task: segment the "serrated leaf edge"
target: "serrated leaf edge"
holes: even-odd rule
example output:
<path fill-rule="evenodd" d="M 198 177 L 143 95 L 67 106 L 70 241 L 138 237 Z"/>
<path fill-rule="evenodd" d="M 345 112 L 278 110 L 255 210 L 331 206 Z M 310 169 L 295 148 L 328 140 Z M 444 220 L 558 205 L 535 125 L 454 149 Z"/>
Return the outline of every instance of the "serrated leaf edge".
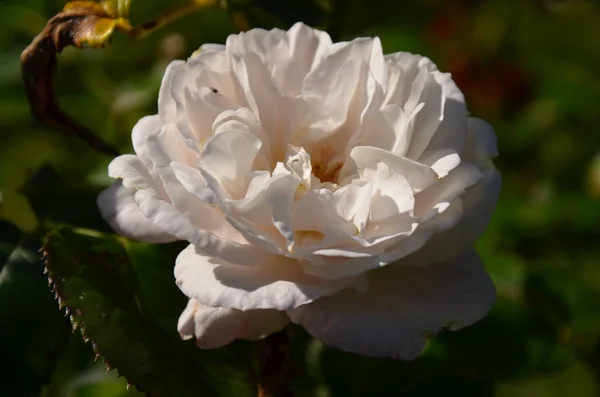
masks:
<path fill-rule="evenodd" d="M 67 299 L 62 297 L 60 292 L 61 288 L 61 284 L 52 272 L 52 266 L 50 258 L 51 231 L 44 237 L 42 246 L 39 251 L 43 254 L 41 258 L 44 264 L 44 274 L 47 274 L 49 287 L 54 294 L 55 299 L 58 303 L 59 310 L 64 310 L 65 316 L 68 316 L 72 326 L 72 333 L 74 334 L 76 330 L 80 331 L 83 340 L 85 344 L 91 342 L 94 355 L 94 361 L 101 359 L 106 367 L 107 374 L 116 368 L 103 356 L 98 346 L 86 333 L 86 329 L 82 322 L 77 321 L 76 317 L 82 316 L 80 309 L 73 310 L 66 304 Z M 118 377 L 124 378 L 128 382 L 126 386 L 127 390 L 133 385 L 121 371 L 117 369 Z M 143 388 L 136 387 L 138 391 L 144 392 Z"/>

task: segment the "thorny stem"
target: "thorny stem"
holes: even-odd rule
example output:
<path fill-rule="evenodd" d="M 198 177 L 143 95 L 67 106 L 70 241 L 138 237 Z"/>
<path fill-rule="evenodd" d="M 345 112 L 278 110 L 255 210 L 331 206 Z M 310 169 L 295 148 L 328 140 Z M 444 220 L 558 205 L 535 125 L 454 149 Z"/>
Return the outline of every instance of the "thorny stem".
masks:
<path fill-rule="evenodd" d="M 294 395 L 287 389 L 294 379 L 297 373 L 297 369 L 292 359 L 290 343 L 286 329 L 270 335 L 261 341 L 257 342 L 259 358 L 258 397 L 290 397 Z"/>

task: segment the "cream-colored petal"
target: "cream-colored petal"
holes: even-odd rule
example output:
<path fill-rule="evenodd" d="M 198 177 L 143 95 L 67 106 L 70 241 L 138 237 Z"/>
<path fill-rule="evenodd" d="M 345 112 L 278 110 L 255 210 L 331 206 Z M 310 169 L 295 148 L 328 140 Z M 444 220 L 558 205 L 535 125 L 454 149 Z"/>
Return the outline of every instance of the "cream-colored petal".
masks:
<path fill-rule="evenodd" d="M 290 322 L 286 313 L 281 311 L 265 309 L 242 311 L 234 309 L 209 307 L 202 304 L 195 299 L 190 299 L 187 306 L 180 316 L 178 323 L 178 331 L 183 339 L 196 338 L 196 344 L 199 348 L 206 349 L 218 348 L 227 345 L 236 339 L 257 340 L 283 329 Z"/>
<path fill-rule="evenodd" d="M 482 180 L 467 190 L 466 194 L 462 197 L 464 212 L 458 223 L 448 230 L 433 235 L 423 248 L 401 260 L 405 263 L 412 265 L 425 265 L 445 260 L 474 244 L 485 231 L 496 206 L 501 186 L 501 177 L 499 172 L 493 168 L 484 171 Z"/>
<path fill-rule="evenodd" d="M 163 243 L 175 241 L 178 238 L 172 235 L 143 215 L 134 199 L 135 190 L 124 188 L 121 181 L 117 181 L 113 185 L 102 192 L 97 199 L 97 205 L 103 217 L 117 233 L 131 239 L 152 243 Z"/>
<path fill-rule="evenodd" d="M 471 325 L 485 316 L 495 300 L 495 288 L 484 268 L 481 260 L 474 251 L 468 250 L 446 262 L 424 267 L 390 266 L 369 272 L 369 290 L 364 293 L 348 290 L 287 311 L 293 322 L 301 325 L 312 335 L 329 345 L 346 351 L 374 357 L 388 357 L 412 360 L 419 355 L 429 337 L 446 328 L 454 330 Z"/>
<path fill-rule="evenodd" d="M 274 258 L 269 261 L 258 262 L 252 254 L 247 256 L 245 266 L 237 265 L 206 256 L 191 244 L 177 258 L 175 269 L 175 276 L 179 287 L 186 296 L 197 299 L 202 304 L 213 307 L 227 307 L 240 310 L 266 309 L 287 310 L 312 301 L 320 297 L 330 295 L 347 288 L 363 290 L 366 286 L 366 275 L 328 281 L 304 273 L 296 261 L 283 257 Z"/>

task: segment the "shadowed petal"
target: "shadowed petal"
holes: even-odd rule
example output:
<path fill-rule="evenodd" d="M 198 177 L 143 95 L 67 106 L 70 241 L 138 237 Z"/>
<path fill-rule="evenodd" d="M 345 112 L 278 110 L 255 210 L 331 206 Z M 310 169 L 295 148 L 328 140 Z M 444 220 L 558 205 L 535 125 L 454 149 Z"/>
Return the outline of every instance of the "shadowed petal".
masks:
<path fill-rule="evenodd" d="M 97 199 L 97 205 L 103 217 L 115 231 L 119 234 L 132 239 L 152 243 L 163 243 L 175 241 L 178 238 L 167 232 L 147 218 L 143 215 L 134 199 L 134 190 L 124 188 L 120 179 L 100 194 Z"/>
<path fill-rule="evenodd" d="M 285 312 L 274 310 L 257 310 L 243 311 L 227 308 L 216 308 L 205 306 L 195 299 L 190 299 L 187 306 L 180 316 L 178 323 L 178 331 L 183 339 L 197 338 L 196 346 L 203 349 L 211 349 L 224 346 L 236 339 L 257 340 L 281 330 L 289 323 L 289 319 Z"/>
<path fill-rule="evenodd" d="M 241 310 L 262 309 L 286 310 L 312 301 L 320 297 L 330 295 L 347 288 L 365 289 L 366 275 L 328 281 L 304 273 L 296 261 L 280 256 L 268 262 L 257 262 L 250 266 L 242 266 L 236 265 L 205 256 L 198 252 L 192 244 L 177 256 L 175 272 L 177 283 L 186 296 L 197 299 L 203 304 L 213 307 L 227 307 Z M 247 261 L 255 261 L 254 257 L 248 255 Z"/>
<path fill-rule="evenodd" d="M 429 337 L 445 328 L 454 330 L 473 324 L 487 314 L 495 299 L 495 289 L 478 256 L 473 250 L 467 250 L 449 261 L 425 267 L 391 266 L 371 272 L 369 290 L 365 293 L 347 290 L 288 311 L 292 321 L 303 326 L 310 334 L 328 344 L 342 350 L 374 357 L 391 357 L 411 360 L 419 355 Z"/>

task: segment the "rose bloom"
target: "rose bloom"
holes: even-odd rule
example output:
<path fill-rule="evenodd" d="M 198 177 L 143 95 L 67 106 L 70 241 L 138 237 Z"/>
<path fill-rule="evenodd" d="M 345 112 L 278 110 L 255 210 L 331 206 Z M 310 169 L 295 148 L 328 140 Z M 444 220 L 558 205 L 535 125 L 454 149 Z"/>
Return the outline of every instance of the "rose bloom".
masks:
<path fill-rule="evenodd" d="M 441 73 L 429 58 L 402 52 L 384 56 L 379 38 L 362 38 L 334 44 L 327 34 L 298 23 L 288 31 L 256 29 L 228 37 L 226 45 L 204 44 L 189 60 L 172 62 L 165 72 L 158 100 L 158 114 L 142 118 L 133 129 L 132 140 L 136 155 L 122 155 L 110 163 L 109 176 L 122 179 L 101 194 L 97 202 L 103 215 L 116 231 L 130 238 L 155 243 L 185 240 L 191 244 L 178 255 L 174 271 L 177 285 L 190 300 L 178 323 L 183 338 L 196 338 L 199 348 L 223 347 L 236 338 L 257 339 L 284 328 L 290 321 L 304 327 L 313 336 L 342 350 L 368 355 L 412 359 L 418 356 L 430 336 L 444 329 L 454 330 L 473 324 L 487 314 L 495 298 L 495 289 L 472 245 L 483 232 L 495 207 L 502 179 L 490 160 L 498 154 L 493 130 L 485 121 L 469 117 L 463 96 L 449 74 Z"/>

